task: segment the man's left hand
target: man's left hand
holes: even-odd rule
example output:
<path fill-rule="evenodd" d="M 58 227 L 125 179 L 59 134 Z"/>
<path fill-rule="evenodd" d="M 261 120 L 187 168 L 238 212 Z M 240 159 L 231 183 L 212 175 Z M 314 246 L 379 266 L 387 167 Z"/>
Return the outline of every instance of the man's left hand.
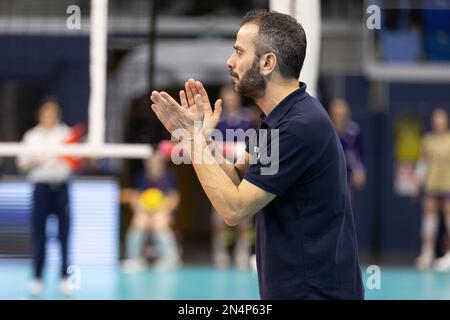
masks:
<path fill-rule="evenodd" d="M 172 135 L 175 130 L 185 130 L 192 140 L 195 136 L 201 133 L 204 115 L 202 98 L 199 94 L 195 96 L 196 112 L 194 113 L 188 111 L 184 108 L 168 94 L 165 92 L 159 92 L 155 91 L 151 93 L 152 109 L 165 127 Z"/>

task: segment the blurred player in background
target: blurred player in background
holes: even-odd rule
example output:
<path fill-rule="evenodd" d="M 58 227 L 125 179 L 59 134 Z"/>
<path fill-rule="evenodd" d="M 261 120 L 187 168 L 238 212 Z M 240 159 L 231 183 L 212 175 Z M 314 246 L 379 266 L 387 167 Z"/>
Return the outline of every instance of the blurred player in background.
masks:
<path fill-rule="evenodd" d="M 422 187 L 423 189 L 421 239 L 421 253 L 416 262 L 417 269 L 425 270 L 431 267 L 435 258 L 435 249 L 439 220 L 439 211 L 441 207 L 445 215 L 445 224 L 448 231 L 450 227 L 450 133 L 448 127 L 448 114 L 443 108 L 436 108 L 432 114 L 432 132 L 428 133 L 423 137 L 421 149 L 421 156 L 416 168 L 416 186 L 414 194 L 418 196 Z M 435 261 L 435 269 L 442 271 L 450 269 L 450 253 Z"/>
<path fill-rule="evenodd" d="M 350 198 L 354 191 L 363 188 L 366 182 L 366 172 L 364 164 L 362 141 L 361 132 L 358 124 L 351 120 L 351 111 L 349 106 L 345 100 L 340 99 L 336 99 L 331 102 L 329 112 L 341 142 L 345 154 L 347 167 L 347 179 Z"/>
<path fill-rule="evenodd" d="M 136 176 L 134 184 L 135 190 L 129 190 L 124 194 L 128 199 L 124 202 L 128 202 L 132 205 L 133 214 L 132 221 L 126 235 L 126 260 L 124 264 L 125 270 L 131 272 L 141 270 L 147 263 L 147 259 L 150 255 L 156 257 L 155 266 L 160 269 L 164 269 L 176 267 L 181 263 L 181 259 L 175 233 L 173 229 L 173 214 L 179 203 L 179 194 L 177 190 L 175 176 L 173 172 L 167 168 L 167 164 L 162 154 L 156 153 L 145 162 L 145 173 L 141 173 Z M 146 244 L 150 237 L 151 242 L 155 244 L 156 252 L 148 253 L 145 252 Z"/>
<path fill-rule="evenodd" d="M 39 154 L 23 154 L 18 157 L 17 164 L 20 170 L 27 173 L 29 180 L 34 184 L 32 218 L 32 235 L 33 257 L 34 277 L 29 286 L 30 293 L 34 295 L 42 294 L 43 288 L 42 278 L 46 249 L 46 225 L 47 217 L 51 214 L 55 214 L 58 219 L 58 236 L 61 247 L 61 283 L 60 288 L 63 294 L 71 294 L 71 287 L 67 278 L 68 258 L 68 243 L 70 222 L 68 183 L 72 173 L 71 158 L 48 155 L 47 150 L 55 149 L 70 140 L 71 134 L 71 129 L 60 121 L 61 117 L 61 109 L 59 103 L 53 99 L 47 99 L 41 105 L 38 114 L 38 125 L 25 133 L 23 142 L 26 146 L 42 148 Z"/>
<path fill-rule="evenodd" d="M 254 232 L 253 219 L 250 219 L 235 227 L 228 227 L 213 208 L 212 214 L 213 236 L 213 261 L 215 266 L 223 268 L 229 266 L 232 260 L 230 255 L 231 249 L 234 249 L 234 264 L 239 268 L 245 268 L 249 266 L 251 250 L 254 240 Z M 219 94 L 223 104 L 223 110 L 221 118 L 216 128 L 222 133 L 226 145 L 236 149 L 235 141 L 227 139 L 226 132 L 227 129 L 233 130 L 233 135 L 236 129 L 241 129 L 245 131 L 252 128 L 253 118 L 252 112 L 246 108 L 242 108 L 242 100 L 240 96 L 234 89 L 232 85 L 224 85 L 221 89 Z M 236 161 L 236 157 L 234 157 L 233 161 Z M 187 90 L 190 88 L 186 86 Z"/>

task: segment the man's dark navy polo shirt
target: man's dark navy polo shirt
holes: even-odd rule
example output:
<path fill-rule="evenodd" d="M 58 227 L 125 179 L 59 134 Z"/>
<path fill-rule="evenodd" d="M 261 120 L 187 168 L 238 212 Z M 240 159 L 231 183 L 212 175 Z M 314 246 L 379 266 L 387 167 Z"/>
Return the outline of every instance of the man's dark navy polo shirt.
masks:
<path fill-rule="evenodd" d="M 352 211 L 347 192 L 345 158 L 339 139 L 327 114 L 320 102 L 306 93 L 306 85 L 302 83 L 299 89 L 287 96 L 262 122 L 258 129 L 279 129 L 279 153 L 278 172 L 271 175 L 261 175 L 261 168 L 272 166 L 262 164 L 260 160 L 250 166 L 243 179 L 275 195 L 275 199 L 256 215 L 257 231 L 256 249 L 260 294 L 262 299 L 363 299 L 364 291 L 358 259 L 357 239 Z M 272 140 L 269 132 L 267 141 L 269 153 L 277 139 Z M 264 149 L 260 144 L 256 150 L 248 150 L 251 155 L 256 156 L 256 151 Z"/>

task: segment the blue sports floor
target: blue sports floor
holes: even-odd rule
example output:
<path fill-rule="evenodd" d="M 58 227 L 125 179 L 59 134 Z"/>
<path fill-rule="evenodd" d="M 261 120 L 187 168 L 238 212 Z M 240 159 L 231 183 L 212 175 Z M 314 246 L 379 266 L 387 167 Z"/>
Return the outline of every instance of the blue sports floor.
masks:
<path fill-rule="evenodd" d="M 120 268 L 81 267 L 78 278 L 79 289 L 69 298 L 62 296 L 59 292 L 59 280 L 55 271 L 48 271 L 45 275 L 45 291 L 39 299 L 95 299 L 106 300 L 113 299 L 203 299 L 207 300 L 214 299 L 230 300 L 235 299 L 259 299 L 256 275 L 249 271 L 242 271 L 234 269 L 222 270 L 215 269 L 209 266 L 186 266 L 176 271 L 164 272 L 150 269 L 141 273 L 129 274 L 122 272 Z M 385 267 L 381 266 L 381 289 L 366 289 L 366 298 L 370 300 L 380 299 L 450 299 L 450 273 L 420 272 L 412 269 Z M 26 263 L 0 263 L 0 299 L 35 299 L 27 294 L 26 287 L 30 277 L 31 267 Z M 369 275 L 363 271 L 365 284 Z"/>

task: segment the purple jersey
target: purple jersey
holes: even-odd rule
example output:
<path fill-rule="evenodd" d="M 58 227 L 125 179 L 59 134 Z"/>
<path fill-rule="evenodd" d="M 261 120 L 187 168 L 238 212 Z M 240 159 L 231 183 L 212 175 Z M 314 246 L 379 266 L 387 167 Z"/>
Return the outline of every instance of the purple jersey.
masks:
<path fill-rule="evenodd" d="M 245 131 L 252 128 L 252 120 L 251 113 L 246 109 L 242 109 L 239 116 L 236 118 L 232 118 L 225 114 L 224 113 L 222 117 L 216 128 L 218 130 L 222 133 L 225 142 L 226 140 L 226 129 L 230 129 L 234 130 L 241 129 Z M 234 132 L 233 135 L 234 137 Z"/>
<path fill-rule="evenodd" d="M 361 137 L 360 129 L 358 124 L 350 120 L 346 129 L 343 133 L 338 133 L 344 152 L 346 160 L 347 168 L 347 180 L 350 184 L 351 180 L 353 171 L 358 168 L 364 168 L 364 162 Z"/>
<path fill-rule="evenodd" d="M 173 171 L 168 167 L 165 174 L 159 179 L 150 179 L 145 175 L 145 171 L 135 176 L 134 185 L 135 188 L 142 191 L 149 188 L 155 188 L 160 190 L 165 193 L 172 191 L 177 189 L 176 177 Z"/>

